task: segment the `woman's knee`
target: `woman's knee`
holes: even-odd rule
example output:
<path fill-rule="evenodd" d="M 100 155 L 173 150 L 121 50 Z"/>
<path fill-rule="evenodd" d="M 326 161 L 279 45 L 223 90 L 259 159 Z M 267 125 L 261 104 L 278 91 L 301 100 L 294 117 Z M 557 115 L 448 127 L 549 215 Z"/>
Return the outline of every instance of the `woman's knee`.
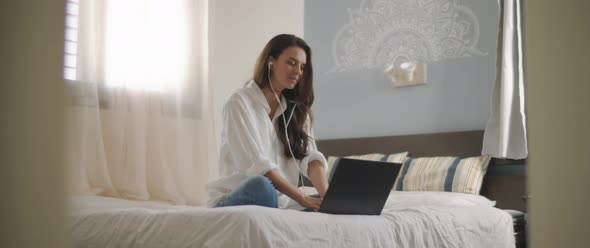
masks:
<path fill-rule="evenodd" d="M 270 179 L 264 176 L 254 176 L 248 180 L 247 185 L 248 191 L 253 193 L 257 196 L 253 200 L 255 201 L 255 205 L 258 205 L 270 207 L 277 207 L 278 202 L 277 195 L 276 191 Z"/>
<path fill-rule="evenodd" d="M 259 192 L 264 191 L 270 191 L 274 192 L 274 187 L 270 179 L 264 176 L 258 175 L 260 176 L 254 176 L 248 179 L 247 186 L 247 187 Z"/>

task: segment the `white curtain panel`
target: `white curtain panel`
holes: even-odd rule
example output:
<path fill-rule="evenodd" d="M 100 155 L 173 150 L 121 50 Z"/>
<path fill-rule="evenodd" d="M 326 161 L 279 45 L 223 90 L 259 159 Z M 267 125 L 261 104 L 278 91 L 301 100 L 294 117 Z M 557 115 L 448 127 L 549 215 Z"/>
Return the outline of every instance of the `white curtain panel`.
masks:
<path fill-rule="evenodd" d="M 500 44 L 501 56 L 501 62 L 498 75 L 494 87 L 492 102 L 492 111 L 485 130 L 482 154 L 499 158 L 522 159 L 527 157 L 526 121 L 524 102 L 524 85 L 522 27 L 522 18 L 521 0 L 499 0 L 503 2 L 502 7 L 501 46 Z"/>
<path fill-rule="evenodd" d="M 217 154 L 207 75 L 207 0 L 79 0 L 76 67 L 75 80 L 68 81 L 69 96 L 67 128 L 67 158 L 71 180 L 70 189 L 74 194 L 93 194 L 139 200 L 158 200 L 172 202 L 177 204 L 206 205 L 205 183 L 217 175 Z"/>

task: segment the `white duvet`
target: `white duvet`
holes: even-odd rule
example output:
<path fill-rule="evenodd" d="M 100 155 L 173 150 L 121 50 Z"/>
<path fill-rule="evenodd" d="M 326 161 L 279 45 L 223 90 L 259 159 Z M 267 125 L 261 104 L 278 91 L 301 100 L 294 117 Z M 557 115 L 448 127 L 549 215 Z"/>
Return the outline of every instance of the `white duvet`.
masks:
<path fill-rule="evenodd" d="M 392 192 L 381 215 L 375 216 L 330 215 L 321 213 L 276 209 L 253 206 L 242 206 L 211 209 L 203 207 L 173 206 L 163 203 L 133 201 L 95 196 L 79 196 L 72 199 L 70 219 L 74 247 L 284 247 L 458 247 L 514 247 L 514 239 L 511 215 L 494 207 L 492 202 L 481 196 L 443 192 Z"/>

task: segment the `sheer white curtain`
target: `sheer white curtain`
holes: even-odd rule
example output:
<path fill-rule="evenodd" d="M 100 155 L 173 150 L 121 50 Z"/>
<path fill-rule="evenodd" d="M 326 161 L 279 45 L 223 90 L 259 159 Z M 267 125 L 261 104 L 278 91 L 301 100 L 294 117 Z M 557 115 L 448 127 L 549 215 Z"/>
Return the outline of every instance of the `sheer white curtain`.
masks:
<path fill-rule="evenodd" d="M 501 17 L 501 37 L 499 65 L 500 69 L 494 87 L 492 102 L 492 111 L 485 130 L 482 154 L 487 154 L 499 158 L 522 159 L 527 157 L 526 120 L 524 102 L 524 79 L 523 62 L 522 17 L 521 0 L 499 0 L 503 15 Z"/>
<path fill-rule="evenodd" d="M 179 204 L 200 205 L 207 203 L 204 186 L 209 179 L 217 174 L 217 151 L 215 141 L 207 75 L 207 0 L 86 0 L 78 2 L 77 47 L 75 79 L 68 83 L 71 101 L 68 106 L 67 149 L 72 192 L 79 194 L 92 194 L 141 200 L 162 200 Z"/>

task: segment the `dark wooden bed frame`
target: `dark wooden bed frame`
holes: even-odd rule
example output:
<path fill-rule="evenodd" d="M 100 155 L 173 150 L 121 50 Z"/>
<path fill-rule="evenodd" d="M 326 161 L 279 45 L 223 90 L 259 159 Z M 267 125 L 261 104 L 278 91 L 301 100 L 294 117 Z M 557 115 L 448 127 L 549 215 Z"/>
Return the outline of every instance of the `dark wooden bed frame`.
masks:
<path fill-rule="evenodd" d="M 483 139 L 483 131 L 466 131 L 458 132 L 380 137 L 322 140 L 317 141 L 318 149 L 326 156 L 342 156 L 372 153 L 381 153 L 388 154 L 408 151 L 411 157 L 446 156 L 454 156 L 465 157 L 481 155 Z M 485 176 L 480 194 L 497 202 L 496 207 L 503 209 L 512 209 L 526 212 L 526 204 L 523 198 L 527 195 L 526 186 L 526 171 L 525 160 L 492 159 Z"/>

